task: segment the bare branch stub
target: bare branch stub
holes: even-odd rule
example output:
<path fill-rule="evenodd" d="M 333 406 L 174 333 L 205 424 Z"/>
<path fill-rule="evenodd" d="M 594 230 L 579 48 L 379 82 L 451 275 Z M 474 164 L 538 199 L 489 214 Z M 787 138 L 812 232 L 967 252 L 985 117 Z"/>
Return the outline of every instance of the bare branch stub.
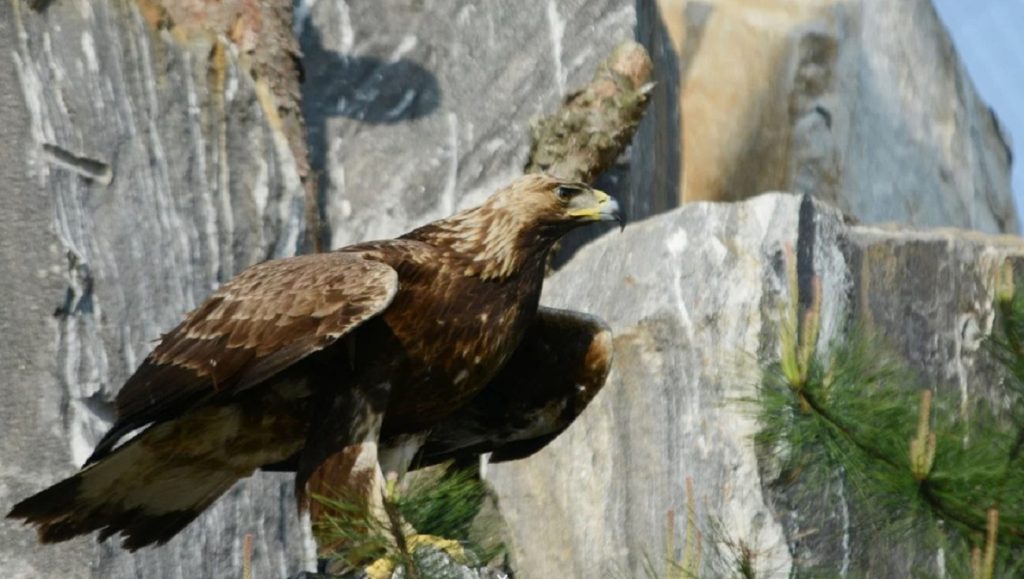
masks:
<path fill-rule="evenodd" d="M 545 172 L 558 177 L 589 182 L 613 165 L 631 141 L 648 104 L 653 66 L 646 49 L 638 43 L 630 41 L 619 45 L 606 60 L 599 65 L 591 82 L 584 88 L 566 96 L 559 111 L 549 116 L 535 120 L 531 125 L 532 145 L 529 160 L 524 170 L 528 173 Z"/>

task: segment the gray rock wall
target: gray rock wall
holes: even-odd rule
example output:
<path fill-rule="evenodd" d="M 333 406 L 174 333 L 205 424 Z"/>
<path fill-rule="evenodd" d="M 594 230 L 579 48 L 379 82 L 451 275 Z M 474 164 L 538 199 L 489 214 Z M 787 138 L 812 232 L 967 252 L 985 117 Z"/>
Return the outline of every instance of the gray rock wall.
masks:
<path fill-rule="evenodd" d="M 892 344 L 946 396 L 999 400 L 1000 386 L 990 361 L 980 351 L 981 338 L 991 332 L 994 289 L 1000 266 L 1024 258 L 1024 242 L 1014 237 L 989 237 L 957 230 L 920 231 L 847 225 L 839 213 L 806 197 L 773 194 L 734 204 L 692 204 L 604 237 L 577 253 L 572 261 L 548 280 L 542 301 L 550 306 L 576 308 L 604 317 L 615 331 L 615 360 L 609 382 L 583 415 L 553 444 L 527 460 L 488 466 L 488 474 L 512 531 L 516 568 L 525 577 L 642 576 L 647 559 L 660 568 L 664 560 L 666 513 L 675 511 L 678 548 L 686 514 L 685 479 L 692 478 L 704 545 L 704 574 L 717 577 L 728 572 L 712 554 L 742 543 L 754 551 L 758 577 L 785 577 L 795 568 L 807 570 L 815 565 L 854 576 L 896 577 L 927 568 L 937 573 L 936 553 L 916 547 L 912 540 L 897 546 L 849 523 L 857 506 L 840 483 L 831 489 L 815 489 L 819 502 L 791 502 L 766 490 L 751 438 L 757 427 L 750 407 L 739 399 L 755 396 L 760 363 L 777 357 L 777 322 L 789 297 L 783 258 L 786 247 L 794 248 L 803 285 L 816 275 L 823 287 L 821 352 L 860 319 Z"/>
<path fill-rule="evenodd" d="M 892 5 L 868 0 L 823 8 L 795 3 L 563 0 L 479 2 L 391 0 L 370 3 L 298 1 L 295 29 L 305 55 L 302 109 L 309 129 L 310 163 L 319 183 L 319 208 L 329 246 L 393 235 L 477 201 L 520 171 L 527 158 L 530 118 L 551 111 L 621 39 L 636 38 L 649 47 L 656 69 L 652 102 L 628 156 L 600 185 L 622 198 L 634 221 L 671 209 L 687 198 L 688 178 L 730 184 L 719 198 L 742 198 L 777 186 L 812 192 L 868 222 L 891 220 L 1007 231 L 1017 228 L 1008 187 L 1009 152 L 925 0 Z M 161 27 L 151 2 L 59 0 L 36 12 L 25 1 L 0 3 L 0 79 L 0 209 L 0 372 L 5 399 L 0 413 L 0 506 L 72 473 L 111 418 L 110 398 L 159 336 L 218 284 L 249 263 L 304 248 L 303 161 L 294 159 L 294 123 L 283 128 L 245 64 L 249 50 L 229 39 Z M 753 426 L 727 408 L 711 345 L 734 344 L 736 353 L 768 346 L 751 327 L 764 324 L 761 301 L 782 291 L 759 254 L 794 235 L 793 201 L 758 201 L 734 208 L 701 205 L 604 242 L 611 260 L 597 265 L 591 249 L 584 283 L 559 275 L 550 299 L 608 315 L 620 338 L 616 376 L 646 377 L 627 386 L 610 385 L 603 402 L 544 459 L 496 470 L 525 577 L 546 577 L 556 561 L 572 574 L 612 566 L 633 572 L 648 544 L 658 554 L 657 530 L 667 507 L 681 514 L 683 475 L 692 474 L 705 512 L 722 512 L 751 540 L 766 547 L 765 569 L 783 571 L 792 564 L 784 544 L 794 531 L 771 517 L 770 496 L 731 482 L 755 468 L 741 435 Z M 243 535 L 254 534 L 256 576 L 283 576 L 307 564 L 307 533 L 294 515 L 289 479 L 262 474 L 239 485 L 184 535 L 163 548 L 130 555 L 88 539 L 42 549 L 28 530 L 0 520 L 0 568 L 13 577 L 223 576 L 239 573 Z M 906 353 L 933 361 L 975 346 L 936 325 L 954 319 L 969 338 L 986 329 L 985 310 L 939 309 L 935 299 L 913 307 L 917 337 L 940 336 L 923 347 L 908 338 Z M 833 299 L 836 311 L 866 311 L 899 329 L 888 283 L 912 283 L 913 278 L 879 274 L 855 307 Z M 936 289 L 955 282 L 987 241 L 953 257 L 961 271 L 929 260 Z M 821 258 L 837 296 L 854 284 L 851 256 Z M 821 209 L 852 248 L 886 232 L 841 229 L 834 214 Z M 974 358 L 934 365 L 956 388 Z M 727 65 L 743 45 L 747 55 L 770 54 L 765 64 Z M 917 259 L 895 241 L 893 263 Z M 714 36 L 739 21 L 742 37 Z M 650 485 L 622 474 L 646 468 Z M 570 517 L 572 508 L 596 516 L 587 522 Z M 820 248 L 835 254 L 823 224 Z M 662 374 L 686 377 L 679 384 L 659 381 Z M 689 108 L 702 97 L 717 109 Z M 546 531 L 529 524 L 551 519 Z"/>
<path fill-rule="evenodd" d="M 576 423 L 545 450 L 525 461 L 489 466 L 488 477 L 498 492 L 499 504 L 512 529 L 516 567 L 525 578 L 560 577 L 642 576 L 645 558 L 659 565 L 664 555 L 666 512 L 685 513 L 685 478 L 693 477 L 699 514 L 721 516 L 730 529 L 762 550 L 764 570 L 789 571 L 790 561 L 783 531 L 761 494 L 757 464 L 749 439 L 757 425 L 728 400 L 752 393 L 764 315 L 761 310 L 773 289 L 766 282 L 766 258 L 796 237 L 799 199 L 786 197 L 765 197 L 734 205 L 695 204 L 627 228 L 623 234 L 611 233 L 577 253 L 574 260 L 547 281 L 544 301 L 602 316 L 615 331 L 615 357 L 609 382 Z"/>
<path fill-rule="evenodd" d="M 5 334 L 0 356 L 8 398 L 1 412 L 6 432 L 0 443 L 0 503 L 7 505 L 75 471 L 112 417 L 111 397 L 158 337 L 217 285 L 251 262 L 296 252 L 304 236 L 303 194 L 287 131 L 266 107 L 266 91 L 247 72 L 245 49 L 223 37 L 167 25 L 156 4 L 113 0 L 94 2 L 54 2 L 37 12 L 21 1 L 0 5 L 4 75 L 2 114 L 4 170 L 1 237 L 6 266 L 2 282 Z M 528 120 L 555 107 L 567 87 L 585 80 L 613 45 L 632 35 L 632 5 L 594 2 L 502 4 L 484 10 L 468 3 L 399 3 L 376 6 L 321 2 L 296 28 L 306 51 L 306 104 L 315 168 L 324 171 L 323 213 L 336 233 L 334 244 L 397 233 L 477 199 L 520 170 L 528 149 Z M 31 530 L 0 521 L 0 567 L 12 577 L 224 576 L 241 572 L 241 544 L 246 533 L 255 537 L 254 573 L 258 576 L 284 576 L 308 564 L 308 533 L 294 514 L 289 477 L 261 474 L 239 485 L 185 533 L 167 546 L 130 555 L 111 542 L 96 547 L 91 537 L 52 547 L 39 547 Z M 328 40 L 320 41 L 310 22 L 323 20 Z M 544 14 L 546 25 L 538 27 L 530 15 Z"/>
<path fill-rule="evenodd" d="M 896 221 L 925 226 L 955 226 L 985 231 L 1018 233 L 1019 219 L 1013 202 L 1008 173 L 1012 157 L 1009 142 L 994 113 L 979 96 L 930 0 L 895 2 L 875 0 L 836 9 L 837 19 L 829 23 L 823 39 L 826 47 L 831 37 L 838 37 L 838 50 L 832 61 L 817 62 L 814 36 L 808 35 L 800 50 L 810 85 L 821 66 L 834 69 L 832 83 L 818 98 L 833 114 L 830 131 L 808 115 L 797 121 L 797 143 L 802 150 L 795 158 L 793 189 L 810 193 L 815 187 L 806 187 L 807 178 L 831 156 L 839 164 L 840 182 L 834 193 L 840 200 L 832 201 L 866 222 Z M 823 188 L 822 197 L 828 200 L 829 188 Z"/>
<path fill-rule="evenodd" d="M 383 2 L 317 2 L 296 17 L 307 76 L 303 106 L 309 129 L 313 169 L 320 172 L 326 222 L 330 224 L 331 246 L 338 247 L 361 240 L 390 237 L 474 203 L 522 172 L 529 151 L 529 119 L 555 110 L 564 93 L 589 81 L 595 66 L 621 41 L 632 38 L 635 20 L 632 2 L 617 0 L 537 0 L 484 3 L 438 0 L 422 2 L 390 0 Z"/>
<path fill-rule="evenodd" d="M 647 46 L 654 61 L 656 84 L 649 109 L 624 166 L 600 183 L 624 199 L 633 219 L 660 213 L 688 200 L 745 198 L 767 190 L 791 190 L 812 194 L 867 222 L 895 221 L 930 226 L 950 225 L 996 232 L 1018 229 L 1009 187 L 1009 148 L 992 113 L 978 97 L 929 2 L 808 2 L 579 0 L 476 3 L 390 0 L 380 3 L 300 2 L 296 20 L 307 76 L 303 91 L 313 169 L 319 175 L 321 207 L 331 247 L 392 235 L 475 202 L 519 172 L 527 157 L 529 119 L 552 111 L 566 92 L 585 83 L 595 65 L 617 42 L 633 36 Z"/>
<path fill-rule="evenodd" d="M 111 397 L 159 337 L 217 285 L 251 262 L 295 252 L 303 231 L 303 198 L 295 164 L 286 142 L 267 119 L 251 79 L 228 48 L 221 68 L 211 57 L 215 39 L 182 40 L 151 25 L 131 1 L 55 2 L 39 13 L 21 1 L 0 3 L 0 157 L 0 200 L 2 339 L 0 361 L 4 402 L 0 407 L 0 503 L 4 512 L 14 502 L 75 471 L 112 419 Z M 111 542 L 97 546 L 93 536 L 48 548 L 37 545 L 33 531 L 0 518 L 0 568 L 4 577 L 220 577 L 240 574 L 243 535 L 254 534 L 256 576 L 282 576 L 306 564 L 305 530 L 296 516 L 288 478 L 262 475 L 235 488 L 185 533 L 164 547 L 129 555 Z"/>

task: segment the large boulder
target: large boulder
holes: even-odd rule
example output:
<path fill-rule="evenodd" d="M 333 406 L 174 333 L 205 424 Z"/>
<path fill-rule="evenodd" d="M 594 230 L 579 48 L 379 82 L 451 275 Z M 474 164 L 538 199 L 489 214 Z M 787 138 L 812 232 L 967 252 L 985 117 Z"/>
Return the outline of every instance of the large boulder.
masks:
<path fill-rule="evenodd" d="M 903 551 L 848 522 L 856 519 L 856 503 L 840 489 L 810 489 L 820 502 L 790 502 L 784 493 L 775 493 L 755 452 L 752 438 L 758 427 L 748 399 L 756 397 L 761 365 L 777 360 L 779 316 L 788 300 L 802 300 L 817 277 L 823 292 L 820 352 L 860 320 L 889 342 L 938 389 L 938 397 L 999 399 L 1000 387 L 990 360 L 980 350 L 981 338 L 992 330 L 994 288 L 1004 262 L 1024 258 L 1024 240 L 952 230 L 901 230 L 852 225 L 836 210 L 804 196 L 772 194 L 733 204 L 695 203 L 627 228 L 623 234 L 609 234 L 578 252 L 572 261 L 548 280 L 542 301 L 550 306 L 581 309 L 606 319 L 615 333 L 614 367 L 607 385 L 577 421 L 559 439 L 528 460 L 490 465 L 487 472 L 513 536 L 515 567 L 524 577 L 642 576 L 648 560 L 659 568 L 665 559 L 666 512 L 677 512 L 676 545 L 681 548 L 687 498 L 684 482 L 691 478 L 704 551 L 704 571 L 716 576 L 714 550 L 743 544 L 751 549 L 758 577 L 785 577 L 794 569 L 846 569 L 855 576 L 909 576 L 911 570 L 936 569 L 938 550 L 910 541 Z M 788 295 L 786 247 L 796 256 L 801 297 Z"/>
<path fill-rule="evenodd" d="M 810 193 L 867 222 L 895 221 L 930 226 L 950 225 L 992 232 L 1017 232 L 1018 219 L 1013 207 L 1009 177 L 1011 157 L 1008 141 L 992 111 L 979 97 L 930 1 L 846 0 L 658 0 L 662 18 L 681 62 L 679 105 L 682 112 L 682 200 L 737 200 L 775 189 Z"/>

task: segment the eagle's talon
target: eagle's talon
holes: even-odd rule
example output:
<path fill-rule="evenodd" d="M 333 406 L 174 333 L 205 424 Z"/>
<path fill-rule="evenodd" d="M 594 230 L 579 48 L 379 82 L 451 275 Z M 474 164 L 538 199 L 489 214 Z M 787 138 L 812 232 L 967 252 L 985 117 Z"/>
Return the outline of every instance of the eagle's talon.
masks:
<path fill-rule="evenodd" d="M 463 547 L 458 541 L 437 536 L 424 534 L 416 534 L 407 538 L 407 543 L 411 551 L 414 552 L 421 547 L 428 546 L 444 552 L 450 556 L 454 561 L 460 564 L 467 564 L 469 559 Z"/>
<path fill-rule="evenodd" d="M 469 558 L 461 544 L 457 541 L 432 535 L 420 534 L 414 534 L 406 538 L 406 544 L 410 555 L 425 547 L 431 547 L 445 553 L 456 563 L 462 565 L 469 565 Z M 396 571 L 396 556 L 390 555 L 378 559 L 363 569 L 367 579 L 391 579 Z"/>
<path fill-rule="evenodd" d="M 364 569 L 364 572 L 367 579 L 389 579 L 393 576 L 395 569 L 395 561 L 390 557 L 383 557 L 378 559 Z"/>
<path fill-rule="evenodd" d="M 385 492 L 385 500 L 392 504 L 396 504 L 399 498 L 398 481 L 399 483 L 397 474 L 393 472 L 387 473 Z"/>

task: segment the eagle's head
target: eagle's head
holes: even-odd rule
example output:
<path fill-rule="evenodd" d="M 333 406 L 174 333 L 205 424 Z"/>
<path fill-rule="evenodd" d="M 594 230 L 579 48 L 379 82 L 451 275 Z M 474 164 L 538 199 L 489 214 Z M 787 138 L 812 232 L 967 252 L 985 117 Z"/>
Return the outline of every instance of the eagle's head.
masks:
<path fill-rule="evenodd" d="M 478 210 L 493 215 L 493 219 L 505 218 L 524 228 L 535 228 L 546 237 L 551 236 L 556 238 L 579 226 L 600 221 L 616 221 L 624 228 L 625 221 L 617 200 L 604 192 L 579 182 L 565 180 L 546 175 L 535 174 L 520 177 L 491 196 Z"/>
<path fill-rule="evenodd" d="M 503 278 L 520 271 L 532 271 L 544 263 L 549 249 L 567 232 L 579 226 L 602 221 L 616 221 L 624 226 L 624 218 L 617 201 L 606 193 L 579 182 L 564 180 L 545 175 L 527 175 L 517 179 L 485 200 L 480 206 L 462 211 L 446 219 L 434 222 L 406 234 L 403 238 L 420 240 L 449 250 L 453 257 L 470 262 L 465 271 L 467 275 L 478 275 L 488 279 Z"/>

